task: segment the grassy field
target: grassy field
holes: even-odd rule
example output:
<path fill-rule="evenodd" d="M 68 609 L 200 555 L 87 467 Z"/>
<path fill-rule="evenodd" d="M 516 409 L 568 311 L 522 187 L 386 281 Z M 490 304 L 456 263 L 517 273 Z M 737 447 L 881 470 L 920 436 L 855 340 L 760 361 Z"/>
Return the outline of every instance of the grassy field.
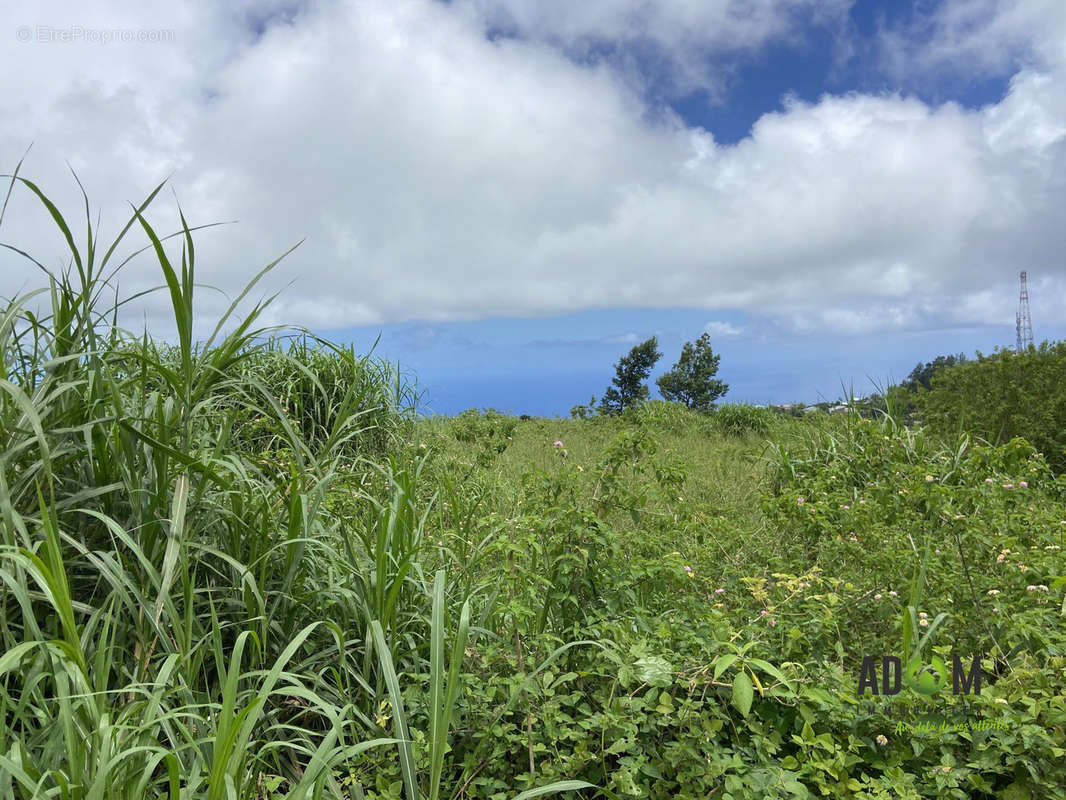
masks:
<path fill-rule="evenodd" d="M 137 213 L 128 228 L 147 236 L 173 309 L 178 341 L 167 346 L 118 328 L 109 280 L 117 250 L 75 233 L 42 196 L 71 252 L 71 272 L 0 308 L 0 643 L 0 797 L 99 798 L 529 798 L 546 795 L 672 798 L 1051 798 L 1064 796 L 1066 479 L 1023 439 L 992 446 L 967 435 L 937 436 L 884 415 L 813 415 L 797 421 L 739 405 L 701 415 L 658 401 L 618 417 L 519 420 L 489 411 L 426 420 L 413 415 L 415 391 L 395 368 L 309 335 L 284 340 L 255 326 L 260 307 L 236 304 L 209 341 L 196 342 L 195 249 L 187 226 L 180 261 Z M 857 691 L 874 667 L 879 691 L 884 663 L 896 657 L 904 674 L 899 693 Z M 980 689 L 954 695 L 952 667 L 972 681 L 974 657 L 981 666 Z"/>

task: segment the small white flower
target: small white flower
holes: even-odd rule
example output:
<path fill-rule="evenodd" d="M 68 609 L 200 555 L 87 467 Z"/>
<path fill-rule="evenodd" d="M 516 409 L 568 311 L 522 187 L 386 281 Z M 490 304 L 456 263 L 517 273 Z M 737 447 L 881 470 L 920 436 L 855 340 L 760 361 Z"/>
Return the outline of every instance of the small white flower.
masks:
<path fill-rule="evenodd" d="M 878 745 L 883 746 L 888 745 L 888 739 L 883 734 L 879 734 L 875 739 Z"/>

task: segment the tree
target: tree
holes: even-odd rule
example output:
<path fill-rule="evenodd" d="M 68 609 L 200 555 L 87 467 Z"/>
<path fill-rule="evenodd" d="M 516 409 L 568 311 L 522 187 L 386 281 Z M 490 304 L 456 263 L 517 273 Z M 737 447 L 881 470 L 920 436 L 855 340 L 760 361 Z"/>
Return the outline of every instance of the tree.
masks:
<path fill-rule="evenodd" d="M 654 336 L 635 347 L 616 364 L 616 376 L 612 380 L 612 385 L 605 390 L 600 407 L 601 412 L 607 414 L 620 414 L 629 407 L 640 404 L 649 397 L 648 387 L 644 384 L 655 364 L 663 354 L 657 349 L 657 338 Z"/>
<path fill-rule="evenodd" d="M 682 403 L 693 410 L 709 410 L 714 408 L 714 402 L 728 391 L 728 385 L 715 377 L 719 367 L 720 355 L 714 354 L 711 347 L 709 334 L 705 333 L 694 343 L 686 342 L 682 349 L 680 359 L 671 370 L 658 378 L 657 384 L 662 395 L 666 400 Z"/>
<path fill-rule="evenodd" d="M 919 388 L 930 389 L 933 377 L 941 370 L 962 363 L 966 363 L 967 359 L 963 352 L 956 355 L 938 356 L 934 361 L 918 364 L 902 384 L 903 388 L 916 392 Z"/>

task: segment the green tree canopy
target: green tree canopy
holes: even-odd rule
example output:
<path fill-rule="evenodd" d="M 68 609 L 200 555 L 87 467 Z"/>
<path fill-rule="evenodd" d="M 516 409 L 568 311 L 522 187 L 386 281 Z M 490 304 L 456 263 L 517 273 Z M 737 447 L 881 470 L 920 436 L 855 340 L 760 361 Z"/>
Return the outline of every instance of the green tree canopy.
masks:
<path fill-rule="evenodd" d="M 671 370 L 658 378 L 657 384 L 662 395 L 666 400 L 682 403 L 693 410 L 711 410 L 716 400 L 728 391 L 728 385 L 715 377 L 719 367 L 720 355 L 714 354 L 711 347 L 709 334 L 705 333 L 695 343 L 686 342 L 682 349 L 680 359 Z"/>
<path fill-rule="evenodd" d="M 931 362 L 919 363 L 901 385 L 911 391 L 917 391 L 919 387 L 930 390 L 934 375 L 941 370 L 962 363 L 966 363 L 967 359 L 963 352 L 956 355 L 941 355 Z"/>
<path fill-rule="evenodd" d="M 629 407 L 640 404 L 648 398 L 649 391 L 645 383 L 652 369 L 662 354 L 658 349 L 657 337 L 653 336 L 635 347 L 616 364 L 616 376 L 612 380 L 612 385 L 605 390 L 600 407 L 601 412 L 607 414 L 619 414 Z"/>

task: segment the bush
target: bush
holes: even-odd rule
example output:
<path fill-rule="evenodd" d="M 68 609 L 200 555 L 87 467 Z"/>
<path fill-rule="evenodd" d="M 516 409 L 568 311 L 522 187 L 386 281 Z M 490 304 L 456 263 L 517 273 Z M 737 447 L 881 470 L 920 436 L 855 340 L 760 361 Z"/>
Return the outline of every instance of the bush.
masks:
<path fill-rule="evenodd" d="M 941 435 L 951 435 L 962 429 L 998 445 L 1017 437 L 1025 439 L 1046 455 L 1049 465 L 1059 473 L 1066 471 L 1066 342 L 1044 343 L 1038 348 L 1031 348 L 1021 353 L 1005 350 L 986 356 L 979 353 L 976 361 L 969 361 L 936 371 L 929 391 L 919 393 L 917 401 L 920 416 L 930 429 Z"/>
<path fill-rule="evenodd" d="M 725 434 L 733 436 L 742 436 L 750 434 L 765 434 L 770 430 L 773 419 L 772 414 L 769 410 L 748 404 L 725 404 L 717 409 L 713 417 L 714 422 L 719 431 Z"/>

